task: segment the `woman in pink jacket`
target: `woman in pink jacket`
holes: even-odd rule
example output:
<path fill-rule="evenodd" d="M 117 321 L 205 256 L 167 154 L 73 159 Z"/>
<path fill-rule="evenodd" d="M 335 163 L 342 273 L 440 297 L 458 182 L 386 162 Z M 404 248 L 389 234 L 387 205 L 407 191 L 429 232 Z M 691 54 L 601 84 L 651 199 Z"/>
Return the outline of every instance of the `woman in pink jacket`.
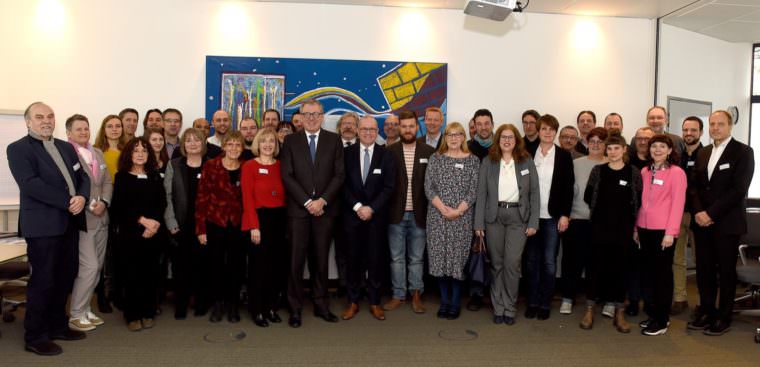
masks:
<path fill-rule="evenodd" d="M 641 170 L 643 185 L 642 200 L 636 223 L 634 239 L 640 245 L 642 261 L 642 288 L 651 295 L 649 302 L 646 308 L 649 318 L 641 322 L 642 334 L 652 336 L 666 334 L 669 323 L 669 316 L 673 290 L 673 281 L 672 264 L 674 252 L 674 243 L 679 234 L 680 224 L 684 206 L 687 183 L 685 172 L 678 166 L 678 158 L 671 139 L 666 135 L 659 134 L 649 140 L 650 165 Z"/>

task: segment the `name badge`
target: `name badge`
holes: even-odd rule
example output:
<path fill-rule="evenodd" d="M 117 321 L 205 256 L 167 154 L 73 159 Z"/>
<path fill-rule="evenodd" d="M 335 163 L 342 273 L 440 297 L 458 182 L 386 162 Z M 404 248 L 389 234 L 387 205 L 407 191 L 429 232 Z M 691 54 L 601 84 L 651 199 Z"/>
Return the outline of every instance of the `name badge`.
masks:
<path fill-rule="evenodd" d="M 420 164 L 426 164 L 428 163 L 428 159 L 426 158 L 420 158 L 419 161 Z"/>
<path fill-rule="evenodd" d="M 202 175 L 201 173 L 198 173 L 196 176 L 197 179 L 201 179 Z"/>
<path fill-rule="evenodd" d="M 724 170 L 730 168 L 730 164 L 728 163 L 724 163 L 726 164 L 723 164 L 719 166 L 719 170 Z"/>
<path fill-rule="evenodd" d="M 695 165 L 695 161 L 688 161 L 687 164 L 688 167 L 691 167 Z"/>
<path fill-rule="evenodd" d="M 159 173 L 161 178 L 164 178 L 165 177 L 165 173 Z"/>
<path fill-rule="evenodd" d="M 373 172 L 373 174 L 381 174 L 381 169 L 374 169 Z"/>
<path fill-rule="evenodd" d="M 146 179 L 148 178 L 147 174 L 138 174 L 137 177 L 139 179 Z"/>
<path fill-rule="evenodd" d="M 620 180 L 619 183 L 620 186 L 625 186 L 627 185 L 627 181 L 623 180 Z"/>
<path fill-rule="evenodd" d="M 76 163 L 73 167 L 74 172 L 75 171 L 77 171 L 82 168 L 81 167 L 80 163 Z"/>
<path fill-rule="evenodd" d="M 529 169 L 524 169 L 520 171 L 522 177 L 523 176 L 530 174 L 528 173 L 530 173 Z"/>
<path fill-rule="evenodd" d="M 241 181 L 236 181 L 235 184 L 236 187 L 239 187 L 241 183 L 239 182 Z"/>
<path fill-rule="evenodd" d="M 664 183 L 665 182 L 661 179 L 654 179 L 653 182 L 653 184 L 662 186 Z"/>
<path fill-rule="evenodd" d="M 268 175 L 268 169 L 264 168 L 259 168 L 258 172 L 260 173 L 258 174 Z"/>
<path fill-rule="evenodd" d="M 105 164 L 101 164 L 100 167 L 101 170 L 105 170 L 107 167 L 107 165 Z"/>
<path fill-rule="evenodd" d="M 459 169 L 463 169 L 464 167 L 464 165 L 460 163 L 456 163 L 455 166 L 455 168 Z"/>

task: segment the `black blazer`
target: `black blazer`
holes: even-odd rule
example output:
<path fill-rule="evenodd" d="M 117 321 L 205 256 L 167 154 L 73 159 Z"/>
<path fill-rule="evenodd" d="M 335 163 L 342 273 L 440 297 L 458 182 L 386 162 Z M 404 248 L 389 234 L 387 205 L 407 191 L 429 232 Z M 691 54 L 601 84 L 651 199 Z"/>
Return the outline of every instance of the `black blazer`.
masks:
<path fill-rule="evenodd" d="M 305 130 L 286 136 L 280 154 L 282 179 L 287 195 L 287 207 L 288 215 L 294 217 L 306 217 L 310 215 L 304 205 L 309 199 L 323 198 L 327 203 L 325 209 L 325 215 L 333 217 L 340 213 L 339 198 L 345 175 L 343 147 L 339 136 L 335 133 L 322 129 L 319 134 L 316 150 L 316 162 L 311 162 L 307 136 Z"/>
<path fill-rule="evenodd" d="M 747 230 L 745 199 L 754 173 L 754 153 L 751 147 L 732 139 L 727 145 L 716 165 L 711 178 L 708 179 L 707 167 L 714 145 L 710 145 L 699 150 L 695 165 L 691 171 L 690 183 L 687 193 L 687 199 L 691 207 L 692 215 L 705 210 L 714 222 L 713 227 L 722 234 L 744 234 Z"/>
<path fill-rule="evenodd" d="M 556 218 L 563 216 L 570 216 L 574 194 L 574 170 L 572 154 L 555 144 L 555 150 L 554 167 L 548 203 L 548 210 L 551 217 Z M 540 145 L 533 154 L 539 154 Z"/>
<path fill-rule="evenodd" d="M 190 217 L 190 210 L 195 204 L 195 197 L 189 197 L 189 180 L 191 179 L 187 163 L 187 158 L 181 156 L 180 158 L 172 159 L 167 165 L 163 183 L 166 196 L 167 205 L 164 214 L 164 220 L 168 229 L 180 228 L 185 225 Z M 208 160 L 203 156 L 201 166 Z"/>
<path fill-rule="evenodd" d="M 46 237 L 62 235 L 66 230 L 72 217 L 68 211 L 69 204 L 71 197 L 65 180 L 49 153 L 44 149 L 43 142 L 28 135 L 7 146 L 6 152 L 10 170 L 19 187 L 20 197 L 19 226 L 19 236 L 27 238 Z M 76 194 L 85 197 L 87 204 L 90 193 L 90 181 L 81 164 L 78 156 L 71 144 L 62 140 L 54 139 L 54 143 L 61 155 L 73 182 Z M 73 217 L 79 230 L 86 231 L 86 224 L 85 210 Z"/>
<path fill-rule="evenodd" d="M 416 144 L 413 171 L 412 183 L 412 199 L 415 221 L 418 227 L 422 228 L 426 228 L 427 207 L 428 203 L 424 190 L 425 171 L 430 157 L 436 150 L 418 139 Z M 408 180 L 406 167 L 403 155 L 403 143 L 393 144 L 386 148 L 394 155 L 397 168 L 395 190 L 390 202 L 389 209 L 389 223 L 394 224 L 400 223 L 403 218 L 407 196 Z"/>
<path fill-rule="evenodd" d="M 387 216 L 388 203 L 394 192 L 396 177 L 396 162 L 391 153 L 382 145 L 374 144 L 373 152 L 366 182 L 362 183 L 361 161 L 364 153 L 360 144 L 355 144 L 344 149 L 344 154 L 346 178 L 344 189 L 344 219 L 347 223 L 361 221 L 352 208 L 358 203 L 369 206 L 374 210 L 373 220 L 379 219 L 384 221 Z"/>

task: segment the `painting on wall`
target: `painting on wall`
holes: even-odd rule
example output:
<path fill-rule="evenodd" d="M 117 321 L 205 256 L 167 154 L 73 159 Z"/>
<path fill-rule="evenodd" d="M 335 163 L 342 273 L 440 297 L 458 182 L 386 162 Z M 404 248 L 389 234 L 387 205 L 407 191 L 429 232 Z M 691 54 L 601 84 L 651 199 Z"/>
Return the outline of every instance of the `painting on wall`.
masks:
<path fill-rule="evenodd" d="M 445 122 L 447 98 L 447 64 L 431 62 L 339 60 L 282 58 L 206 56 L 206 117 L 210 120 L 213 113 L 220 108 L 229 111 L 234 123 L 244 116 L 253 116 L 260 124 L 263 111 L 270 108 L 278 110 L 284 120 L 290 120 L 293 113 L 299 109 L 302 102 L 309 99 L 316 99 L 323 104 L 325 111 L 325 128 L 333 130 L 339 117 L 348 111 L 374 116 L 378 121 L 381 135 L 385 136 L 382 127 L 385 117 L 404 109 L 416 111 L 422 123 L 425 108 L 433 106 L 443 109 Z M 425 129 L 423 122 L 419 133 L 424 135 Z"/>

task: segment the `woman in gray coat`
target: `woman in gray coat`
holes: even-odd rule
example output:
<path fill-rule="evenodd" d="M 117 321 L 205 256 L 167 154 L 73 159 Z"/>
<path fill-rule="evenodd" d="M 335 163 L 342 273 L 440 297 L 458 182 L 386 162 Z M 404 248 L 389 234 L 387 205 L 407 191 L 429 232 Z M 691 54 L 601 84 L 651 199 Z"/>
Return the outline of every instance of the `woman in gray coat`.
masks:
<path fill-rule="evenodd" d="M 103 320 L 92 312 L 90 306 L 90 301 L 99 279 L 100 272 L 103 266 L 108 235 L 108 226 L 109 220 L 107 207 L 111 200 L 113 188 L 112 180 L 106 165 L 102 150 L 93 147 L 90 143 L 90 134 L 88 118 L 82 115 L 76 114 L 66 120 L 66 131 L 69 142 L 73 145 L 79 156 L 79 164 L 90 179 L 90 200 L 85 207 L 86 214 L 87 232 L 80 232 L 79 241 L 79 268 L 77 277 L 74 282 L 71 298 L 69 326 L 73 330 L 86 331 L 93 330 L 97 326 L 103 324 Z"/>
<path fill-rule="evenodd" d="M 483 161 L 480 167 L 478 193 L 476 202 L 474 230 L 477 236 L 486 238 L 488 253 L 491 263 L 491 295 L 494 312 L 494 323 L 512 325 L 515 321 L 522 254 L 528 236 L 535 234 L 539 224 L 539 188 L 538 177 L 535 166 L 524 146 L 523 139 L 514 125 L 507 124 L 499 127 L 494 135 L 494 142 L 489 150 L 489 155 Z"/>

